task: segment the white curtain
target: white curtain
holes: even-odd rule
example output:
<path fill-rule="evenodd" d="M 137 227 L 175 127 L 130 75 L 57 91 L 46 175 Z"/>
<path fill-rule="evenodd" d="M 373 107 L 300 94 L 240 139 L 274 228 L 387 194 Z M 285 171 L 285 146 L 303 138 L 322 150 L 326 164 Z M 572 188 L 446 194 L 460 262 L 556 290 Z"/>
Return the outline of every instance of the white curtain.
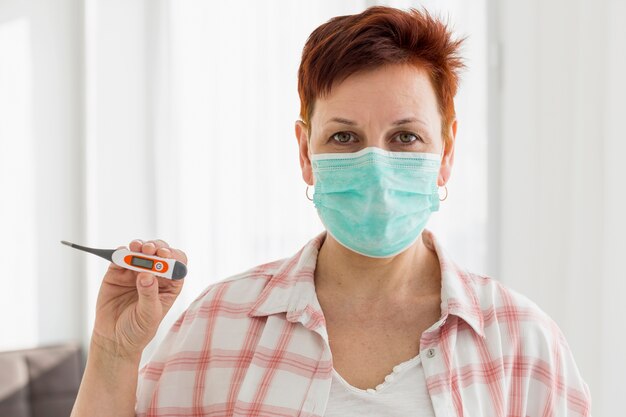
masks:
<path fill-rule="evenodd" d="M 623 415 L 624 374 L 626 370 L 626 304 L 622 299 L 626 291 L 626 269 L 622 262 L 625 258 L 626 212 L 626 165 L 623 160 L 626 150 L 623 131 L 626 93 L 626 2 L 619 0 L 584 0 L 520 1 L 508 0 L 496 3 L 499 8 L 494 12 L 501 52 L 501 89 L 494 94 L 494 104 L 499 111 L 500 129 L 494 148 L 500 165 L 500 187 L 494 190 L 499 200 L 500 224 L 501 280 L 534 300 L 556 320 L 568 340 L 583 376 L 589 383 L 593 399 L 593 414 L 597 416 Z"/>
<path fill-rule="evenodd" d="M 0 349 L 12 349 L 44 343 L 52 343 L 81 338 L 85 312 L 84 272 L 82 259 L 61 248 L 60 239 L 82 239 L 84 216 L 83 150 L 82 55 L 82 8 L 80 0 L 1 0 L 0 5 L 0 266 Z"/>

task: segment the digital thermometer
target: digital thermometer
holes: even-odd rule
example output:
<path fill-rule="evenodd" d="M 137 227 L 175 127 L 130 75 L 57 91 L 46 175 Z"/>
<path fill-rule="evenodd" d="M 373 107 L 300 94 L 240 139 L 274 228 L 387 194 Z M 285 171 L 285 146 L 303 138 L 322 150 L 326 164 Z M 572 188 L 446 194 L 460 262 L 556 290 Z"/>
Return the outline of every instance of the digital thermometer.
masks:
<path fill-rule="evenodd" d="M 140 272 L 149 272 L 155 275 L 166 278 L 175 280 L 184 278 L 187 273 L 186 265 L 174 259 L 163 258 L 130 251 L 126 249 L 95 249 L 79 245 L 65 241 L 61 241 L 61 243 L 86 252 L 94 254 L 112 262 L 124 268 Z"/>

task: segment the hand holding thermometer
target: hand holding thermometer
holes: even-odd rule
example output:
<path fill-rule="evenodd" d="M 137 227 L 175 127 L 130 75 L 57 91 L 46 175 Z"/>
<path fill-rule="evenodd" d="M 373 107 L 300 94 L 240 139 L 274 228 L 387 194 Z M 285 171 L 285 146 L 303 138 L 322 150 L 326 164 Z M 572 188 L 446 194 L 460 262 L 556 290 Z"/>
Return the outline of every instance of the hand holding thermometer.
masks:
<path fill-rule="evenodd" d="M 187 273 L 186 265 L 174 259 L 163 258 L 130 251 L 126 249 L 95 249 L 79 245 L 65 241 L 60 242 L 64 244 L 80 250 L 94 254 L 112 262 L 124 268 L 140 272 L 149 272 L 157 276 L 175 280 L 181 279 L 185 277 Z"/>

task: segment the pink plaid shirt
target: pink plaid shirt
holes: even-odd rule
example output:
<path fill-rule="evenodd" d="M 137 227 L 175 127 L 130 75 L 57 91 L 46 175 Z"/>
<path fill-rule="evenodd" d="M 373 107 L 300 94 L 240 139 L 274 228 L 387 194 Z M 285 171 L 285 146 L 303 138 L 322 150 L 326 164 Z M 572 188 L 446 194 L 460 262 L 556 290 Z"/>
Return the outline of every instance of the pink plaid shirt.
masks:
<path fill-rule="evenodd" d="M 137 416 L 185 417 L 198 416 L 323 416 L 329 397 L 333 363 L 323 313 L 315 293 L 314 273 L 318 251 L 325 237 L 325 231 L 309 242 L 292 257 L 261 265 L 211 285 L 194 301 L 172 327 L 150 361 L 140 371 L 136 409 Z M 440 261 L 442 277 L 441 319 L 421 335 L 420 348 L 427 387 L 436 416 L 507 417 L 590 416 L 590 395 L 587 385 L 582 379 L 564 337 L 555 323 L 531 301 L 494 280 L 465 271 L 450 260 L 430 231 L 424 230 L 424 237 L 432 240 Z"/>

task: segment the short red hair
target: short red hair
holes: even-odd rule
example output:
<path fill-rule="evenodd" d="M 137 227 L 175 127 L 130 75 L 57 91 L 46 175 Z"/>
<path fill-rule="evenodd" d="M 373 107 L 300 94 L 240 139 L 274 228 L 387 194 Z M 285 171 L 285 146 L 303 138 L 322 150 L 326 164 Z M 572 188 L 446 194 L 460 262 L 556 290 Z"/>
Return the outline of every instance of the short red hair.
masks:
<path fill-rule="evenodd" d="M 303 49 L 302 58 L 298 73 L 298 90 L 301 102 L 300 117 L 310 127 L 310 120 L 313 112 L 315 99 L 330 93 L 332 87 L 354 73 L 390 64 L 411 64 L 428 72 L 438 100 L 439 108 L 442 119 L 442 135 L 446 141 L 450 140 L 449 129 L 455 118 L 454 99 L 458 86 L 460 69 L 464 67 L 459 51 L 463 39 L 454 40 L 446 24 L 434 18 L 425 10 L 421 11 L 411 8 L 406 11 L 386 6 L 372 6 L 358 14 L 334 17 L 318 27 L 310 34 Z"/>

